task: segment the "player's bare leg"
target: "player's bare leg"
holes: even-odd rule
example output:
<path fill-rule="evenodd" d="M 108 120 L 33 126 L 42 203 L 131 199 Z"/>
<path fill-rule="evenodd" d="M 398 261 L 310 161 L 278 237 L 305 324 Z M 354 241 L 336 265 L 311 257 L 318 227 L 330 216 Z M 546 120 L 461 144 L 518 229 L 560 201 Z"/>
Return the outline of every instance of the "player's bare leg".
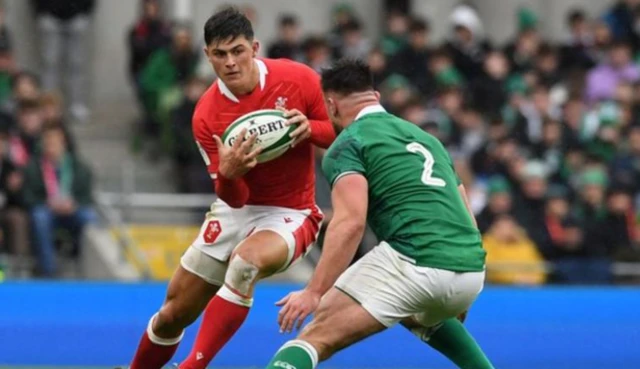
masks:
<path fill-rule="evenodd" d="M 386 328 L 359 304 L 350 297 L 336 288 L 332 288 L 323 298 L 312 321 L 304 329 L 297 339 L 286 343 L 278 352 L 269 365 L 268 369 L 285 368 L 314 369 L 320 361 L 324 361 L 340 350 L 353 344 Z M 346 320 L 350 324 L 343 324 Z"/>
<path fill-rule="evenodd" d="M 209 283 L 179 266 L 169 284 L 166 297 L 162 307 L 151 319 L 146 331 L 143 335 L 130 369 L 160 369 L 169 362 L 174 354 L 183 335 L 184 329 L 195 321 L 220 287 Z"/>
<path fill-rule="evenodd" d="M 230 259 L 224 285 L 217 294 L 206 307 L 201 326 L 191 352 L 185 361 L 180 364 L 179 369 L 204 369 L 220 350 L 231 338 L 243 323 L 253 302 L 253 295 L 256 282 L 273 274 L 282 268 L 288 259 L 289 249 L 283 237 L 273 231 L 263 230 L 253 234 L 243 241 L 234 251 Z"/>
<path fill-rule="evenodd" d="M 466 310 L 456 318 L 452 318 L 448 319 L 434 327 L 425 327 L 412 317 L 404 319 L 401 324 L 419 338 L 441 353 L 454 363 L 461 369 L 494 369 L 494 367 L 471 335 L 463 325 L 466 315 Z"/>

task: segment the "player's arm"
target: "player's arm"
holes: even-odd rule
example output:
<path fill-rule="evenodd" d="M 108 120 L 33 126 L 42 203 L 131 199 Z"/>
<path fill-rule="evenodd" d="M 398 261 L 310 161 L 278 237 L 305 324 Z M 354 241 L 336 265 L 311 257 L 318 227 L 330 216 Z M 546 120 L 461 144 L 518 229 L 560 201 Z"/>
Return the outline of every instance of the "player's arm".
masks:
<path fill-rule="evenodd" d="M 218 146 L 214 138 L 214 134 L 208 130 L 204 120 L 203 120 L 195 113 L 192 124 L 193 134 L 200 152 L 207 167 L 208 172 L 214 183 L 214 187 L 216 195 L 232 207 L 237 208 L 244 206 L 249 197 L 249 189 L 242 177 L 236 178 L 228 178 L 223 173 L 219 173 L 220 165 L 220 159 Z"/>
<path fill-rule="evenodd" d="M 296 143 L 308 137 L 312 144 L 322 148 L 328 148 L 335 139 L 336 135 L 335 131 L 326 111 L 319 75 L 310 68 L 302 65 L 302 71 L 303 75 L 301 79 L 304 83 L 302 88 L 304 101 L 306 109 L 306 125 L 301 112 L 299 120 L 299 129 L 291 135 L 299 133 L 299 141 L 297 138 Z"/>
<path fill-rule="evenodd" d="M 452 159 L 449 154 L 449 163 L 454 174 L 457 182 L 458 187 L 458 191 L 472 220 L 476 228 L 478 226 L 472 209 L 464 186 L 460 178 L 457 173 Z"/>
<path fill-rule="evenodd" d="M 366 217 L 368 202 L 367 181 L 364 176 L 356 172 L 350 172 L 337 180 L 332 191 L 332 200 L 334 211 L 334 216 L 328 227 L 320 260 L 310 282 L 304 290 L 291 293 L 275 304 L 282 307 L 278 315 L 278 322 L 281 332 L 291 332 L 296 326 L 299 330 L 307 316 L 315 311 L 319 304 L 322 297 L 334 284 L 337 279 L 348 267 L 354 256 L 365 229 Z"/>
<path fill-rule="evenodd" d="M 322 254 L 312 278 L 305 289 L 291 293 L 276 304 L 282 307 L 278 316 L 278 321 L 281 331 L 291 331 L 295 326 L 299 329 L 307 316 L 315 311 L 319 304 L 322 296 L 330 289 L 338 278 L 347 268 L 354 256 L 365 229 L 368 204 L 368 182 L 366 178 L 366 166 L 362 159 L 362 149 L 358 140 L 346 131 L 337 140 L 330 149 L 330 153 L 324 157 L 322 168 L 325 175 L 332 186 L 332 197 L 333 217 L 330 223 L 325 236 Z"/>
<path fill-rule="evenodd" d="M 463 184 L 459 184 L 458 189 L 459 192 L 465 204 L 465 206 L 473 222 L 476 227 L 476 229 L 478 225 L 471 207 L 465 188 Z"/>
<path fill-rule="evenodd" d="M 368 203 L 368 181 L 361 173 L 347 173 L 335 181 L 332 191 L 332 197 L 333 217 L 328 227 L 324 240 L 322 254 L 313 276 L 306 289 L 323 296 L 333 285 L 338 278 L 348 267 L 355 254 L 366 227 L 366 219 Z"/>

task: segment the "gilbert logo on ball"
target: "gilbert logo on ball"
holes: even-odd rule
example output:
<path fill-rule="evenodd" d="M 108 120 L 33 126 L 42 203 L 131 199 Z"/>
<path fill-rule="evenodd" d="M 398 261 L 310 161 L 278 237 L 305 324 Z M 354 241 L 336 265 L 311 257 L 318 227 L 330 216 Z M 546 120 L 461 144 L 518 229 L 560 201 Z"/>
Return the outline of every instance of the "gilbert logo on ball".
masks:
<path fill-rule="evenodd" d="M 251 135 L 256 134 L 257 136 L 254 146 L 262 147 L 262 151 L 256 160 L 261 163 L 275 159 L 285 153 L 290 147 L 291 142 L 293 141 L 289 135 L 296 129 L 296 125 L 288 126 L 285 125 L 286 121 L 282 111 L 273 109 L 264 109 L 255 111 L 242 116 L 234 121 L 226 130 L 222 136 L 222 142 L 228 146 L 232 146 L 235 141 L 240 138 L 240 133 L 243 129 L 247 129 L 247 136 L 243 139 L 247 139 Z"/>

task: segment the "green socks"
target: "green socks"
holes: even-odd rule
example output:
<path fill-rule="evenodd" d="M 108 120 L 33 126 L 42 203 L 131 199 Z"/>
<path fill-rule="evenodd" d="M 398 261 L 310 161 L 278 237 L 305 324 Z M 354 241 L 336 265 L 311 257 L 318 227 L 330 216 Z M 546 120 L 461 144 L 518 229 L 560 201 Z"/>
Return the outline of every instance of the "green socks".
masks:
<path fill-rule="evenodd" d="M 293 340 L 284 344 L 276 354 L 267 367 L 267 369 L 315 369 L 318 363 L 318 355 L 316 350 L 313 346 L 306 342 L 301 340 Z"/>
<path fill-rule="evenodd" d="M 458 319 L 452 318 L 444 321 L 441 327 L 434 332 L 426 342 L 433 348 L 441 353 L 454 363 L 461 369 L 495 369 L 484 353 L 470 334 Z M 266 369 L 315 369 L 318 363 L 318 354 L 315 348 L 307 342 L 300 340 L 292 340 L 283 345 L 268 365 Z M 414 331 L 414 334 L 420 335 L 420 331 Z"/>
<path fill-rule="evenodd" d="M 494 369 L 494 367 L 474 339 L 459 320 L 455 318 L 452 318 L 444 321 L 442 326 L 433 333 L 427 342 L 432 347 L 441 353 L 454 363 L 461 369 Z"/>

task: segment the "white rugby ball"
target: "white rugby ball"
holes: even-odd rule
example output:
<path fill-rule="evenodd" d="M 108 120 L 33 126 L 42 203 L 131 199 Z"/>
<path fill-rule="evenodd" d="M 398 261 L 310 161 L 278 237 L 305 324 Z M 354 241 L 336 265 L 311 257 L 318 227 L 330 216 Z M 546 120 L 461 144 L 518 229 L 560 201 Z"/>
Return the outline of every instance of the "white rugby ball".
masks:
<path fill-rule="evenodd" d="M 243 129 L 248 130 L 245 139 L 256 133 L 257 137 L 254 145 L 263 148 L 257 159 L 259 163 L 266 162 L 275 159 L 285 153 L 290 147 L 292 139 L 289 135 L 296 129 L 296 125 L 286 126 L 285 123 L 287 120 L 284 116 L 282 111 L 273 109 L 262 109 L 246 114 L 235 120 L 225 131 L 222 137 L 222 142 L 227 146 L 232 146 L 234 142 L 238 139 L 240 134 Z"/>

